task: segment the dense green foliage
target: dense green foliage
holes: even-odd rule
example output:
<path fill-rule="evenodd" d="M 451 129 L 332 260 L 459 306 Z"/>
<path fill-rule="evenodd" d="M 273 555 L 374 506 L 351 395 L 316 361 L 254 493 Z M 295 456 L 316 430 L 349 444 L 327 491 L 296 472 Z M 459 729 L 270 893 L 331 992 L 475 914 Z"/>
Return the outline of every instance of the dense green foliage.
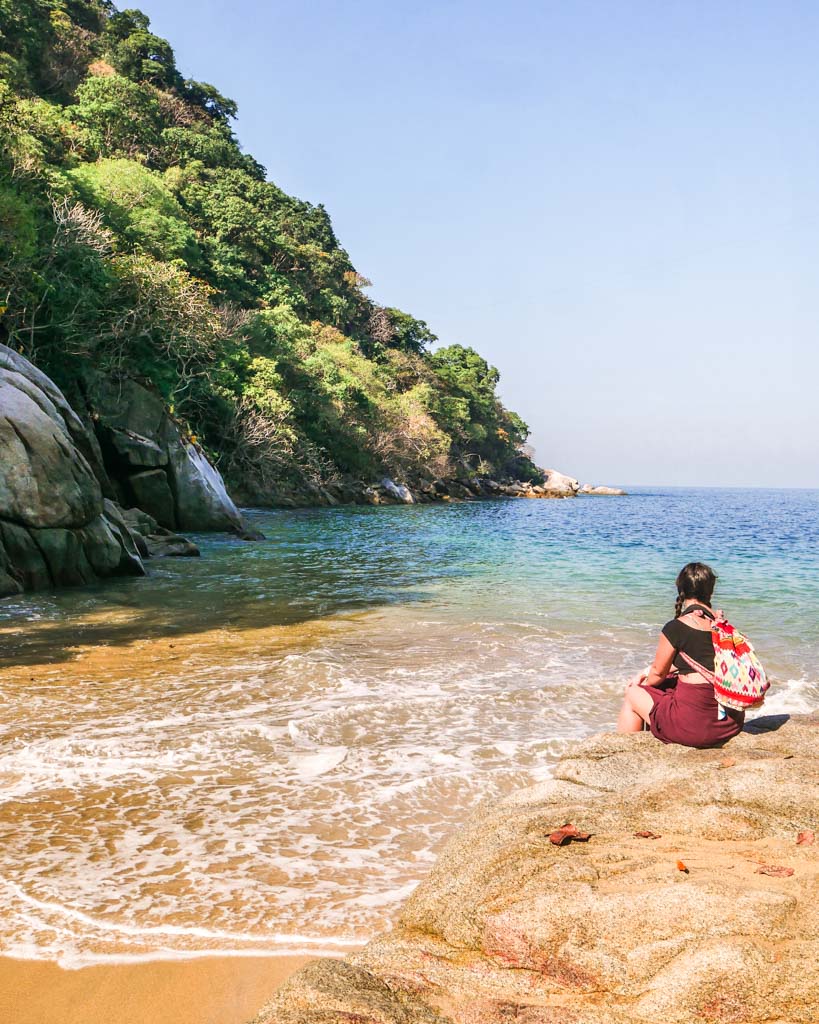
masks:
<path fill-rule="evenodd" d="M 210 85 L 182 78 L 169 43 L 151 33 L 148 17 L 136 10 L 118 11 L 104 0 L 0 0 L 0 338 L 24 351 L 73 395 L 87 396 L 94 374 L 137 377 L 159 388 L 175 412 L 219 458 L 230 479 L 262 490 L 283 480 L 322 483 L 346 473 L 368 478 L 385 471 L 400 477 L 474 470 L 531 474 L 535 470 L 519 453 L 528 428 L 496 398 L 497 372 L 472 350 L 458 346 L 434 350 L 435 337 L 423 321 L 374 303 L 334 233 L 325 209 L 290 197 L 266 179 L 265 169 L 241 150 L 230 125 L 237 106 Z"/>

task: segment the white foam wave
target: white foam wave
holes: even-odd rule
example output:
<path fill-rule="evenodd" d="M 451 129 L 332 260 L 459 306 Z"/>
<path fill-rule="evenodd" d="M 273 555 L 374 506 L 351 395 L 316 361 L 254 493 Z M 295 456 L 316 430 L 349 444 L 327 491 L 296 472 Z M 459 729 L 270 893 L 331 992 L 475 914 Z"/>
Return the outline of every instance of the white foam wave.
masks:
<path fill-rule="evenodd" d="M 41 900 L 25 892 L 18 884 L 0 877 L 0 883 L 25 904 L 40 911 L 74 922 L 78 922 L 96 930 L 141 939 L 153 937 L 183 937 L 239 943 L 260 943 L 272 946 L 293 943 L 305 946 L 327 946 L 327 938 L 296 934 L 278 935 L 274 934 L 256 935 L 246 932 L 220 931 L 199 926 L 189 927 L 166 924 L 154 926 L 134 926 L 101 919 L 54 901 Z M 333 943 L 339 946 L 358 946 L 360 941 L 334 938 Z"/>
<path fill-rule="evenodd" d="M 292 758 L 292 764 L 299 775 L 306 779 L 311 779 L 327 773 L 337 767 L 346 759 L 348 752 L 347 746 L 325 748 L 313 754 L 296 756 Z"/>
<path fill-rule="evenodd" d="M 448 836 L 480 800 L 545 778 L 570 740 L 610 726 L 619 703 L 622 678 L 645 661 L 644 636 L 618 646 L 606 634 L 578 636 L 546 616 L 539 622 L 475 622 L 423 616 L 423 629 L 411 610 L 397 609 L 352 622 L 335 638 L 277 656 L 263 647 L 218 665 L 182 662 L 171 678 L 161 672 L 106 687 L 91 679 L 65 684 L 57 671 L 23 703 L 19 693 L 0 693 L 0 718 L 15 721 L 14 732 L 0 737 L 0 815 L 12 807 L 13 823 L 0 856 L 0 948 L 11 955 L 58 959 L 66 966 L 165 957 L 306 951 L 312 954 L 353 947 L 389 922 Z M 792 678 L 775 685 L 762 713 L 798 712 L 819 705 L 819 690 L 814 682 Z"/>
<path fill-rule="evenodd" d="M 791 678 L 784 680 L 772 679 L 770 689 L 767 695 L 763 706 L 748 714 L 748 720 L 772 714 L 804 714 L 811 713 L 819 704 L 819 681 L 803 678 Z"/>
<path fill-rule="evenodd" d="M 3 955 L 13 959 L 51 961 L 66 970 L 77 970 L 97 966 L 116 966 L 163 961 L 187 961 L 204 958 L 320 957 L 329 958 L 346 954 L 353 948 L 360 948 L 364 943 L 358 942 L 355 946 L 342 948 L 328 944 L 321 946 L 275 945 L 268 948 L 245 949 L 227 948 L 179 950 L 157 948 L 145 953 L 99 953 L 86 950 L 63 952 L 56 956 L 43 954 L 43 950 L 39 947 L 23 944 L 4 951 Z"/>

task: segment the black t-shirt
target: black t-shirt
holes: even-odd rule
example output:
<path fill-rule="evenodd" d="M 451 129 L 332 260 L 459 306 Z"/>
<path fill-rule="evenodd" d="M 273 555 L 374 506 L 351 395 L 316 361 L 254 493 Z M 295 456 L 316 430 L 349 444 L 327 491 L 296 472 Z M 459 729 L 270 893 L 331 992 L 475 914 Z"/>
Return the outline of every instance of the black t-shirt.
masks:
<path fill-rule="evenodd" d="M 669 641 L 677 652 L 681 651 L 708 670 L 713 672 L 714 666 L 714 650 L 711 629 L 702 630 L 688 625 L 677 619 L 668 622 L 662 629 L 662 633 Z M 679 670 L 681 674 L 690 674 L 695 671 L 678 653 L 673 662 L 673 667 Z"/>

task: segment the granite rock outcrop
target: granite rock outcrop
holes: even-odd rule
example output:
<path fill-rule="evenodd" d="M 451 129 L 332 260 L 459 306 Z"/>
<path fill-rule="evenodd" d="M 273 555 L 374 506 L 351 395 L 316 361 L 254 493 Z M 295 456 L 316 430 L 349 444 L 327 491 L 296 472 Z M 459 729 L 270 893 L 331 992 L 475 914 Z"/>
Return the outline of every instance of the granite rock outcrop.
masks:
<path fill-rule="evenodd" d="M 812 1024 L 819 1016 L 819 850 L 812 838 L 819 827 L 819 712 L 809 716 L 759 718 L 721 749 L 697 750 L 658 743 L 650 734 L 594 736 L 573 746 L 557 765 L 551 779 L 482 806 L 446 847 L 432 871 L 407 901 L 394 929 L 346 959 L 314 962 L 292 977 L 255 1019 L 255 1024 L 507 1024 Z M 588 842 L 554 845 L 549 836 L 567 821 L 592 834 Z"/>
<path fill-rule="evenodd" d="M 144 575 L 147 558 L 199 554 L 197 546 L 176 531 L 229 531 L 244 537 L 254 537 L 226 490 L 222 478 L 200 448 L 173 419 L 160 397 L 135 381 L 114 382 L 92 377 L 79 414 L 51 379 L 18 352 L 0 344 L 0 597 L 48 587 L 84 584 L 113 575 Z"/>
<path fill-rule="evenodd" d="M 624 489 L 603 485 L 593 485 L 588 483 L 581 486 L 578 493 L 581 495 L 600 496 L 624 496 L 628 493 Z"/>
<path fill-rule="evenodd" d="M 146 571 L 132 535 L 112 504 L 104 502 L 105 471 L 94 439 L 54 383 L 21 355 L 0 344 L 0 597 L 32 589 L 87 583 L 103 577 L 120 574 L 141 575 Z"/>
<path fill-rule="evenodd" d="M 546 489 L 552 492 L 576 495 L 581 487 L 579 481 L 551 468 L 543 471 L 545 479 L 543 485 Z"/>
<path fill-rule="evenodd" d="M 99 376 L 87 375 L 87 402 L 106 468 L 119 505 L 138 507 L 152 516 L 162 528 L 172 531 L 222 531 L 246 534 L 246 526 L 240 512 L 228 494 L 220 474 L 209 461 L 196 440 L 189 437 L 171 415 L 161 397 L 138 382 L 130 379 L 114 381 Z"/>

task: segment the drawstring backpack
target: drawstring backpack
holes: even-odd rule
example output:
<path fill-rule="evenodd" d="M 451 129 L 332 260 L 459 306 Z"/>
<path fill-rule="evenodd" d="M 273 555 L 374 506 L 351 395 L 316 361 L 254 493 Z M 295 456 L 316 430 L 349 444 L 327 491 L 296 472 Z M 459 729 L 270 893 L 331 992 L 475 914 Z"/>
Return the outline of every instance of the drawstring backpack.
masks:
<path fill-rule="evenodd" d="M 689 609 L 711 619 L 711 633 L 715 656 L 714 671 L 710 671 L 682 652 L 678 652 L 683 659 L 713 685 L 717 702 L 724 707 L 742 711 L 761 707 L 770 684 L 763 668 L 748 639 L 727 621 L 721 611 L 715 615 L 701 607 Z"/>

